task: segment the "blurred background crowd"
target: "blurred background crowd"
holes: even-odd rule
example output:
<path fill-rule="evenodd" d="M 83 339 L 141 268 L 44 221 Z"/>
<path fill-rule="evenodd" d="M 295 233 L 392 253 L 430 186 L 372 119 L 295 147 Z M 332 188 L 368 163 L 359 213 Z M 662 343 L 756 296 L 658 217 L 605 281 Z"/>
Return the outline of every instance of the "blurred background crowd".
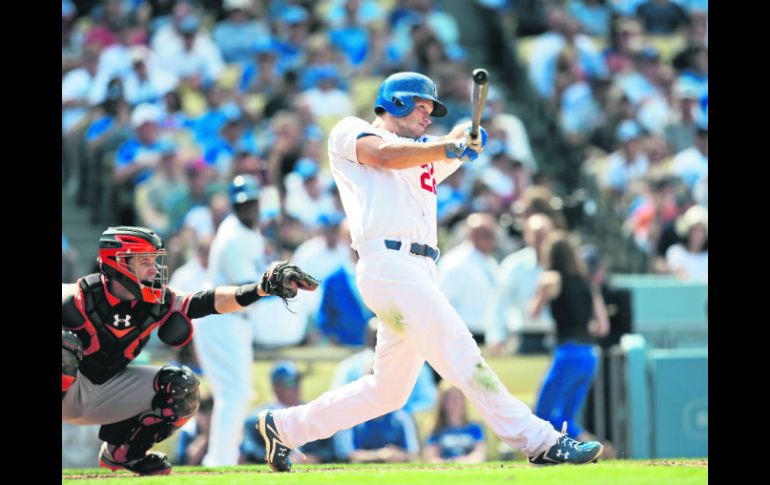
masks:
<path fill-rule="evenodd" d="M 482 124 L 490 133 L 487 148 L 475 162 L 465 165 L 437 188 L 441 258 L 438 264 L 441 287 L 487 353 L 498 356 L 550 352 L 554 322 L 548 309 L 535 316 L 527 310 L 542 272 L 551 268 L 549 242 L 554 231 L 567 231 L 586 278 L 601 290 L 609 307 L 618 298 L 607 284 L 608 273 L 664 273 L 686 281 L 708 281 L 708 0 L 478 0 L 469 3 L 431 0 L 62 0 L 62 282 L 70 282 L 95 269 L 96 239 L 108 225 L 142 225 L 157 231 L 167 243 L 172 287 L 191 290 L 205 287 L 209 247 L 221 222 L 232 210 L 227 188 L 236 175 L 252 175 L 259 183 L 259 234 L 264 242 L 266 263 L 288 258 L 324 282 L 319 292 L 301 295 L 288 312 L 269 298 L 254 305 L 255 349 L 268 351 L 295 346 L 348 348 L 360 373 L 371 355 L 367 334 L 372 315 L 357 296 L 352 271 L 355 259 L 340 200 L 328 167 L 326 141 L 330 128 L 345 115 L 373 120 L 373 104 L 380 82 L 393 71 L 417 71 L 434 78 L 450 114 L 434 120 L 429 132 L 440 135 L 470 118 L 471 70 L 482 66 L 491 70 L 491 86 Z M 434 412 L 433 429 L 419 437 L 408 409 L 372 421 L 305 453 L 322 461 L 485 460 L 484 429 L 468 420 L 461 393 L 436 386 L 436 376 L 429 373 L 416 409 Z M 292 362 L 281 361 L 269 370 L 277 405 L 296 405 L 301 374 Z M 180 438 L 179 463 L 200 463 L 211 402 Z M 260 460 L 259 450 L 253 449 L 247 427 L 240 453 L 244 462 Z M 191 344 L 174 357 L 201 371 Z M 605 342 L 616 342 L 625 328 L 618 313 Z M 497 18 L 494 27 L 482 28 L 470 18 Z M 145 351 L 149 360 L 166 352 L 159 343 Z M 263 406 L 272 393 L 259 396 Z"/>

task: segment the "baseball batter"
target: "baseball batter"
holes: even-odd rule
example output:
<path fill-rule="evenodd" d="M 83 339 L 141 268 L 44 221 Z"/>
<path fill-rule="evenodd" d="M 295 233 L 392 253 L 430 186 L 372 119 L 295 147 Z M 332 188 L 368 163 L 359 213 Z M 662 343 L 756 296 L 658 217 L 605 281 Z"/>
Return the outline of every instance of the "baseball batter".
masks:
<path fill-rule="evenodd" d="M 319 283 L 298 268 L 283 262 L 271 265 L 258 283 L 248 282 L 239 286 L 224 286 L 184 295 L 167 288 L 166 250 L 160 237 L 148 228 L 122 226 L 108 228 L 99 239 L 99 272 L 82 277 L 75 284 L 62 284 L 62 421 L 83 425 L 101 424 L 99 436 L 104 442 L 99 457 L 101 466 L 115 470 L 124 469 L 143 475 L 166 474 L 171 473 L 171 464 L 165 454 L 149 450 L 156 443 L 164 440 L 195 415 L 199 406 L 199 381 L 188 367 L 167 365 L 161 367 L 128 365 L 138 356 L 153 331 L 157 330 L 159 339 L 168 345 L 182 346 L 194 335 L 191 320 L 213 314 L 235 312 L 267 295 L 289 298 L 296 296 L 298 288 L 313 290 Z"/>
<path fill-rule="evenodd" d="M 495 433 L 506 443 L 523 451 L 534 464 L 585 463 L 593 461 L 603 452 L 600 442 L 580 443 L 557 431 L 549 423 L 535 416 L 527 406 L 510 394 L 484 360 L 468 328 L 438 288 L 435 263 L 438 258 L 436 187 L 463 163 L 475 160 L 486 144 L 486 133 L 482 128 L 477 138 L 470 137 L 470 126 L 457 126 L 445 137 L 425 136 L 432 117 L 446 116 L 447 108 L 438 98 L 436 84 L 419 73 L 401 72 L 388 77 L 381 85 L 375 105 L 376 118 L 372 124 L 354 117 L 343 118 L 331 131 L 328 144 L 331 167 L 351 227 L 352 245 L 360 257 L 356 270 L 357 283 L 365 303 L 380 317 L 373 374 L 328 392 L 308 404 L 279 411 L 264 411 L 257 425 L 266 443 L 267 462 L 274 471 L 291 471 L 290 450 L 404 406 L 425 360 L 449 382 L 462 390 Z"/>

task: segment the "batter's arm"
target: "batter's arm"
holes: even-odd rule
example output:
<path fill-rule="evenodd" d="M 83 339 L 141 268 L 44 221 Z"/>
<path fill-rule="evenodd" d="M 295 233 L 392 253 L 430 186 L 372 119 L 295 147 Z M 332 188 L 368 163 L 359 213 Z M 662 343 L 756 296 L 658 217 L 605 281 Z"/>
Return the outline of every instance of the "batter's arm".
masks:
<path fill-rule="evenodd" d="M 432 142 L 422 143 L 403 141 L 386 142 L 380 137 L 373 135 L 360 137 L 356 142 L 356 155 L 359 162 L 364 165 L 379 168 L 401 170 L 420 166 L 429 163 L 447 159 L 447 149 L 455 144 L 447 139 Z"/>

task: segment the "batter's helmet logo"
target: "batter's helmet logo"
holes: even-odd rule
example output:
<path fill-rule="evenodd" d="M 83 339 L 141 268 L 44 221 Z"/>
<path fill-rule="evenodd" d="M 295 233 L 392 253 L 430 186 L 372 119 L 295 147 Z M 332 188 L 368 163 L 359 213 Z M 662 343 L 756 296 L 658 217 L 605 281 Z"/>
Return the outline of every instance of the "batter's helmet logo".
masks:
<path fill-rule="evenodd" d="M 115 328 L 121 329 L 125 329 L 131 326 L 130 319 L 131 321 L 131 315 L 126 315 L 123 319 L 117 314 L 113 316 L 114 320 L 112 324 Z"/>

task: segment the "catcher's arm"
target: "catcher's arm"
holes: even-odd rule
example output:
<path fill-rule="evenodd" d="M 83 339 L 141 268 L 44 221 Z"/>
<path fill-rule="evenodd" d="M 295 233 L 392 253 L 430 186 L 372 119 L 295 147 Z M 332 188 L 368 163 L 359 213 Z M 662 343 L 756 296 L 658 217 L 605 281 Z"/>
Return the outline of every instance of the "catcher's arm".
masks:
<path fill-rule="evenodd" d="M 199 292 L 183 297 L 189 302 L 181 307 L 188 309 L 185 313 L 190 318 L 200 318 L 214 313 L 223 314 L 237 311 L 255 302 L 262 297 L 274 295 L 280 297 L 286 304 L 288 299 L 293 298 L 297 295 L 299 289 L 310 291 L 316 290 L 319 284 L 318 280 L 296 266 L 284 261 L 273 263 L 264 273 L 260 282 L 240 285 L 241 286 L 221 286 L 211 290 Z"/>

